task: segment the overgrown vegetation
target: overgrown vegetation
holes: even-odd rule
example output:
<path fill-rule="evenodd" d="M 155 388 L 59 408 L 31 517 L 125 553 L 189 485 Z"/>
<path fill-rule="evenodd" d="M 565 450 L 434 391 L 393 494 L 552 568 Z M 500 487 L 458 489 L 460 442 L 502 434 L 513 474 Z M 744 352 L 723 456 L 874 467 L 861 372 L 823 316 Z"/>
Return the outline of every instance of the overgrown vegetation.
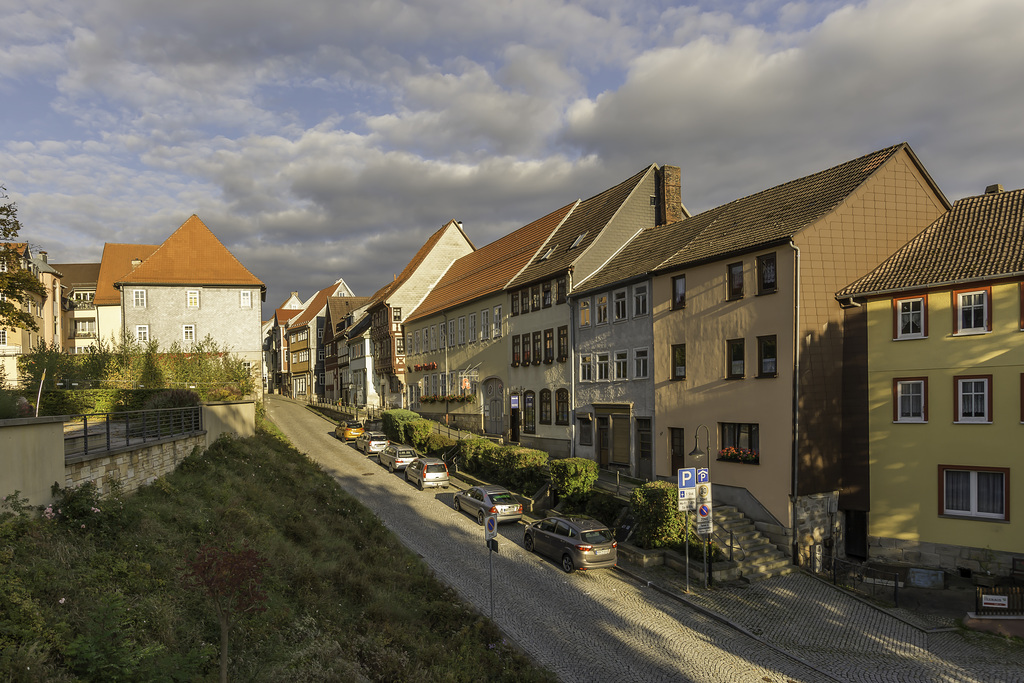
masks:
<path fill-rule="evenodd" d="M 704 540 L 695 533 L 693 514 L 687 527 L 685 513 L 678 511 L 678 487 L 671 482 L 658 481 L 646 483 L 633 489 L 631 505 L 637 521 L 637 527 L 635 541 L 638 546 L 645 548 L 669 548 L 698 557 L 703 551 Z M 716 544 L 710 543 L 711 561 L 717 561 L 724 558 L 724 554 Z"/>
<path fill-rule="evenodd" d="M 251 439 L 220 438 L 206 453 L 193 452 L 174 472 L 124 498 L 115 487 L 104 497 L 92 486 L 55 490 L 55 503 L 40 513 L 16 495 L 7 496 L 0 515 L 0 679 L 16 681 L 216 681 L 219 677 L 219 644 L 223 624 L 213 595 L 223 588 L 245 598 L 231 614 L 228 674 L 233 681 L 478 681 L 554 681 L 554 676 L 533 666 L 520 652 L 505 644 L 497 628 L 458 599 L 364 507 L 342 491 L 327 474 L 277 436 L 262 429 Z M 215 589 L 189 578 L 214 572 L 211 558 L 240 558 L 235 580 L 214 578 Z M 259 570 L 258 592 L 250 591 L 252 574 L 246 568 Z"/>
<path fill-rule="evenodd" d="M 87 404 L 91 400 L 88 392 L 76 399 L 75 394 L 87 391 L 116 392 L 174 389 L 193 390 L 205 401 L 216 401 L 240 398 L 254 391 L 256 378 L 241 358 L 219 345 L 210 336 L 186 349 L 178 341 L 165 351 L 159 351 L 155 340 L 143 343 L 123 334 L 116 344 L 107 344 L 102 340 L 88 353 L 70 354 L 62 350 L 57 342 L 50 345 L 40 344 L 18 359 L 19 374 L 26 386 L 37 388 L 42 381 L 44 392 L 43 407 L 51 403 L 74 403 Z M 87 413 L 93 410 L 71 410 L 47 414 Z M 60 392 L 56 398 L 47 393 L 55 391 Z"/>

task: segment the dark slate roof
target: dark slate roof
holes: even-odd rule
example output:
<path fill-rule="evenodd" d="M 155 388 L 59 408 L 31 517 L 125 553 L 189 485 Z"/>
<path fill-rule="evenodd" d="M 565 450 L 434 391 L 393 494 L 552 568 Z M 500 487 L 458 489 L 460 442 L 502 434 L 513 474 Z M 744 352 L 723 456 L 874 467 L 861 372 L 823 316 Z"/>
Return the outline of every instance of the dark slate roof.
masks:
<path fill-rule="evenodd" d="M 101 263 L 75 263 L 73 264 L 51 264 L 54 268 L 62 274 L 62 283 L 65 287 L 72 288 L 77 285 L 80 286 L 96 286 L 98 282 Z"/>
<path fill-rule="evenodd" d="M 550 277 L 568 270 L 611 220 L 648 173 L 653 172 L 657 167 L 652 164 L 625 181 L 594 196 L 580 202 L 550 238 L 544 248 L 536 255 L 525 269 L 508 284 L 509 288 L 517 287 Z M 580 235 L 585 235 L 575 248 L 569 249 Z M 549 258 L 542 258 L 548 249 L 553 247 L 554 251 Z"/>
<path fill-rule="evenodd" d="M 577 292 L 591 291 L 644 274 L 669 271 L 786 241 L 800 231 L 833 211 L 885 163 L 903 150 L 914 156 L 907 143 L 902 143 L 728 203 L 675 223 L 645 228 L 599 271 L 578 286 Z"/>
<path fill-rule="evenodd" d="M 964 198 L 954 203 L 952 208 L 875 269 L 837 293 L 837 298 L 873 295 L 980 280 L 1024 275 L 1024 189 Z"/>

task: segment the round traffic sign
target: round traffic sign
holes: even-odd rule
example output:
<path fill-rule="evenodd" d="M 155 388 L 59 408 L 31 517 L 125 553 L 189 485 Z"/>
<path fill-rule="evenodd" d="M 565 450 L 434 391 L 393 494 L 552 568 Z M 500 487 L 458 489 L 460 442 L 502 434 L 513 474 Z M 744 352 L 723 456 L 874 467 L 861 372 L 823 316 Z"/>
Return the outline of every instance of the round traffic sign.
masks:
<path fill-rule="evenodd" d="M 706 517 L 710 514 L 710 510 L 709 506 L 705 505 L 701 505 L 698 510 L 698 514 L 702 517 Z"/>
<path fill-rule="evenodd" d="M 492 516 L 488 516 L 486 520 L 486 531 L 489 533 L 494 533 L 496 530 L 496 517 Z"/>

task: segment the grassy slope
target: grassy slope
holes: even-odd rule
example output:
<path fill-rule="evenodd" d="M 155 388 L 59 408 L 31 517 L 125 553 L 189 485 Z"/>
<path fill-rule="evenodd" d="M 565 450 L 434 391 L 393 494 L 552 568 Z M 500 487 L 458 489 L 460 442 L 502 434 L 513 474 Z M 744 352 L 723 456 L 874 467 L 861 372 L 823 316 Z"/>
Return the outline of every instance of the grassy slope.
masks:
<path fill-rule="evenodd" d="M 7 680 L 217 680 L 219 629 L 213 604 L 188 578 L 187 564 L 203 543 L 232 549 L 246 543 L 268 560 L 263 587 L 268 596 L 265 612 L 245 615 L 231 631 L 231 679 L 250 681 L 554 681 L 553 677 L 504 644 L 494 625 L 464 605 L 364 507 L 339 489 L 327 475 L 277 435 L 262 432 L 250 439 L 221 439 L 204 454 L 190 456 L 172 474 L 128 497 L 103 499 L 92 513 L 91 502 L 68 498 L 56 520 L 13 511 L 0 524 L 0 676 Z"/>

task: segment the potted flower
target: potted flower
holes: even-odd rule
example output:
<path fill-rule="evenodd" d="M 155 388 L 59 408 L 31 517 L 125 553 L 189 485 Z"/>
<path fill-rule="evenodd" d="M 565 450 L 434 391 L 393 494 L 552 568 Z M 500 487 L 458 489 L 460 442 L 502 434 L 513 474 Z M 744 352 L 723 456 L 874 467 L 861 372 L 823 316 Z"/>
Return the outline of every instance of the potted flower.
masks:
<path fill-rule="evenodd" d="M 735 462 L 745 464 L 759 464 L 759 454 L 756 450 L 731 447 L 727 447 L 720 450 L 717 459 L 718 461 L 731 462 Z"/>

